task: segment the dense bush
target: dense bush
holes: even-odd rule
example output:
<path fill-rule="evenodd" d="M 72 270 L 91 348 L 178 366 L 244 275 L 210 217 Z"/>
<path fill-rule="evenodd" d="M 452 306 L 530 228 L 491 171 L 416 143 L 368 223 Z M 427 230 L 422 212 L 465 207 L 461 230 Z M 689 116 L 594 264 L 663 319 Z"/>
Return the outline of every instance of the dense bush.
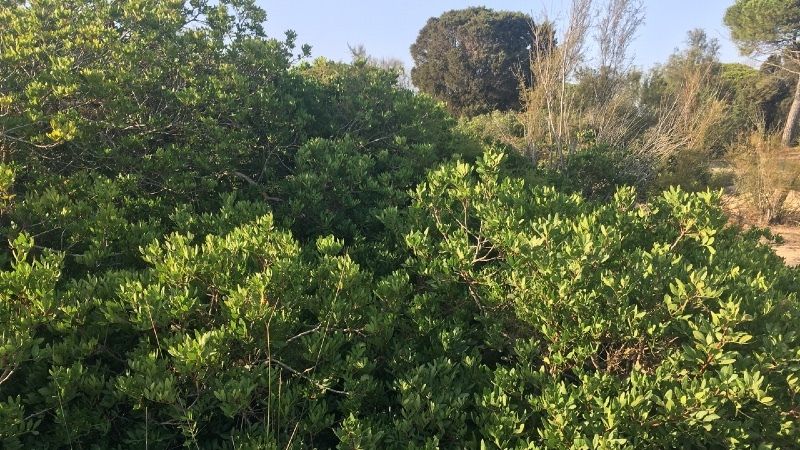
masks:
<path fill-rule="evenodd" d="M 69 3 L 46 1 L 29 5 L 13 2 L 0 8 L 0 24 L 10 38 L 0 43 L 0 65 L 4 82 L 0 88 L 0 122 L 3 161 L 10 162 L 16 173 L 17 206 L 8 210 L 0 226 L 13 236 L 22 229 L 36 236 L 38 245 L 66 252 L 69 272 L 76 264 L 84 268 L 122 267 L 142 261 L 135 249 L 182 226 L 179 211 L 215 212 L 231 192 L 244 201 L 268 201 L 275 209 L 277 221 L 304 241 L 332 232 L 356 247 L 368 235 L 377 238 L 383 227 L 377 217 L 386 207 L 408 204 L 408 191 L 423 179 L 426 169 L 460 152 L 471 158 L 480 153 L 454 131 L 455 121 L 431 99 L 397 86 L 397 73 L 363 64 L 345 65 L 325 61 L 297 62 L 292 32 L 283 43 L 263 36 L 263 12 L 247 1 L 191 2 L 81 0 Z M 359 258 L 397 258 L 385 255 L 398 245 L 388 242 L 385 249 L 357 248 Z"/>
<path fill-rule="evenodd" d="M 410 257 L 402 269 L 381 277 L 347 257 L 341 241 L 327 236 L 306 248 L 275 226 L 269 213 L 231 223 L 229 214 L 185 217 L 215 232 L 203 235 L 174 233 L 140 249 L 146 269 L 108 270 L 100 275 L 67 279 L 60 273 L 62 255 L 49 251 L 34 256 L 34 240 L 22 233 L 12 244 L 13 260 L 0 279 L 4 330 L 3 437 L 6 447 L 115 446 L 277 448 L 333 447 L 348 448 L 458 448 L 482 445 L 493 448 L 691 446 L 797 445 L 800 433 L 796 426 L 799 314 L 797 272 L 789 269 L 754 234 L 744 235 L 726 225 L 713 194 L 669 191 L 645 205 L 637 205 L 633 190 L 623 189 L 602 206 L 499 175 L 501 155 L 489 153 L 477 167 L 458 162 L 436 169 L 415 192 L 405 235 Z"/>
<path fill-rule="evenodd" d="M 604 200 L 611 198 L 620 186 L 635 186 L 641 181 L 628 170 L 633 158 L 619 150 L 600 145 L 593 145 L 566 157 L 564 169 L 554 174 L 558 187 L 565 191 L 572 192 L 577 192 L 588 198 Z"/>
<path fill-rule="evenodd" d="M 0 3 L 0 157 L 0 228 L 6 238 L 0 250 L 0 447 L 5 448 L 485 448 L 796 447 L 800 359 L 797 269 L 787 268 L 761 240 L 762 232 L 731 229 L 717 206 L 717 194 L 674 189 L 643 202 L 619 175 L 620 162 L 611 151 L 596 148 L 576 153 L 556 188 L 542 186 L 551 175 L 531 169 L 519 153 L 509 159 L 460 134 L 453 119 L 430 99 L 398 87 L 395 74 L 362 63 L 296 62 L 292 35 L 283 43 L 263 37 L 263 13 L 247 1 L 78 0 Z"/>
<path fill-rule="evenodd" d="M 797 354 L 794 330 L 797 323 L 797 273 L 787 270 L 765 247 L 727 227 L 713 195 L 668 191 L 648 204 L 636 206 L 632 190 L 620 190 L 611 202 L 599 206 L 543 188 L 528 189 L 512 179 L 499 180 L 494 172 L 496 156 L 474 168 L 459 163 L 437 171 L 417 193 L 427 232 L 413 233 L 409 240 L 421 260 L 418 266 L 431 288 L 447 298 L 440 307 L 475 310 L 472 326 L 484 360 L 493 370 L 493 380 L 478 401 L 479 410 L 488 408 L 476 423 L 485 439 L 500 447 L 525 447 L 531 442 L 551 447 L 642 446 L 751 446 L 757 443 L 796 446 L 799 432 L 794 424 Z"/>

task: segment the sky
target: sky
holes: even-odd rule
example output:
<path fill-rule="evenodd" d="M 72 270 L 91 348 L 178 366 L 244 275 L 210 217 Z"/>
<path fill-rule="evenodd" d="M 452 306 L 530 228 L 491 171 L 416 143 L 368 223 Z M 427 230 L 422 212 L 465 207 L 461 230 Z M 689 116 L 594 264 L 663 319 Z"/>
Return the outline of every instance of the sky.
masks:
<path fill-rule="evenodd" d="M 369 55 L 378 58 L 399 58 L 409 68 L 414 65 L 408 49 L 429 17 L 438 16 L 445 11 L 473 6 L 484 6 L 498 10 L 520 11 L 531 14 L 536 19 L 545 10 L 550 17 L 565 17 L 570 2 L 566 0 L 487 0 L 483 1 L 455 0 L 412 0 L 398 1 L 376 0 L 258 0 L 258 4 L 268 12 L 267 30 L 270 35 L 281 38 L 285 30 L 291 29 L 298 33 L 298 44 L 312 45 L 312 56 L 347 61 L 351 60 L 348 46 L 363 45 Z M 739 55 L 722 20 L 725 11 L 735 0 L 645 0 L 645 22 L 631 48 L 635 66 L 646 69 L 660 62 L 664 62 L 675 49 L 683 46 L 688 31 L 697 28 L 705 29 L 709 37 L 718 39 L 721 46 L 720 59 L 724 62 L 755 63 Z"/>

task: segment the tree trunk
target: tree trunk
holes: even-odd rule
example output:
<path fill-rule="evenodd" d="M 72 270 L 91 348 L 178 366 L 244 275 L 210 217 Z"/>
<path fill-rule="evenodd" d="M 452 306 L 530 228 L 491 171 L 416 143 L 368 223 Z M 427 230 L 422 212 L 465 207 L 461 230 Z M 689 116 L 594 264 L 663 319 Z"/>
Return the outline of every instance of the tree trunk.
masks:
<path fill-rule="evenodd" d="M 782 144 L 786 147 L 791 147 L 794 143 L 797 136 L 798 122 L 800 122 L 800 77 L 798 77 L 798 81 L 795 90 L 793 99 L 787 119 L 782 136 Z"/>

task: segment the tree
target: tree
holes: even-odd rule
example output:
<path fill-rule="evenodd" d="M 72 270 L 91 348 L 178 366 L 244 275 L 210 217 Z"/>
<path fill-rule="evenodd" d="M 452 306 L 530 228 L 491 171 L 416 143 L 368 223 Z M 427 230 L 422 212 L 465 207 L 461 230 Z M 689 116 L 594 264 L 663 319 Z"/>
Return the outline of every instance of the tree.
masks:
<path fill-rule="evenodd" d="M 418 89 L 448 103 L 451 111 L 463 115 L 471 116 L 496 110 L 508 110 L 520 107 L 519 84 L 520 76 L 525 80 L 530 80 L 529 59 L 534 30 L 532 19 L 527 15 L 515 12 L 495 11 L 481 6 L 466 9 L 449 11 L 436 18 L 431 18 L 421 30 L 410 50 L 416 66 L 411 71 L 412 81 Z"/>
<path fill-rule="evenodd" d="M 792 67 L 800 63 L 800 0 L 738 0 L 726 11 L 724 22 L 731 30 L 733 37 L 743 54 L 782 55 L 786 62 L 782 68 L 797 75 L 798 71 Z M 800 118 L 800 77 L 798 77 L 791 108 L 787 117 L 782 136 L 782 145 L 789 146 L 795 142 Z"/>
<path fill-rule="evenodd" d="M 760 70 L 744 64 L 736 63 L 726 63 L 720 65 L 720 80 L 721 94 L 731 105 L 731 119 L 733 131 L 740 131 L 744 128 L 756 126 L 772 132 L 783 126 L 783 119 L 788 113 L 793 94 L 794 80 L 792 74 L 787 71 L 777 69 L 781 58 L 775 58 L 763 63 Z"/>
<path fill-rule="evenodd" d="M 353 65 L 366 64 L 366 65 L 382 69 L 396 74 L 398 86 L 408 89 L 412 89 L 412 85 L 409 74 L 404 62 L 400 59 L 395 57 L 381 58 L 379 59 L 369 54 L 363 43 L 356 46 L 348 46 L 351 53 Z"/>

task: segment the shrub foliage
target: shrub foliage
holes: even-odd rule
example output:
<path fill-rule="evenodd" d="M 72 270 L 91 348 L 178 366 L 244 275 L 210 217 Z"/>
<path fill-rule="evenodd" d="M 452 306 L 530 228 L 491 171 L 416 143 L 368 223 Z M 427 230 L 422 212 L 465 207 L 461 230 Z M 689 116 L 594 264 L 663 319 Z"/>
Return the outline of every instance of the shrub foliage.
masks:
<path fill-rule="evenodd" d="M 603 203 L 532 182 L 541 179 L 518 158 L 510 165 L 501 154 L 459 135 L 452 117 L 429 99 L 398 87 L 395 74 L 363 64 L 295 61 L 293 35 L 282 43 L 263 37 L 263 13 L 247 1 L 78 0 L 0 3 L 0 152 L 0 228 L 7 240 L 0 249 L 0 445 L 4 448 L 419 448 L 488 448 L 795 447 L 800 445 L 798 271 L 787 267 L 761 240 L 769 234 L 728 227 L 715 193 L 672 190 L 641 203 L 634 190 L 597 179 L 589 164 L 577 159 L 571 167 L 580 181 L 569 189 L 604 198 Z"/>
<path fill-rule="evenodd" d="M 305 246 L 275 224 L 269 212 L 232 225 L 224 213 L 191 219 L 215 231 L 200 236 L 188 231 L 171 233 L 139 249 L 144 269 L 109 269 L 96 276 L 66 277 L 62 271 L 63 253 L 36 250 L 35 240 L 23 232 L 11 243 L 12 259 L 0 278 L 3 330 L 2 434 L 5 446 L 58 448 L 66 445 L 170 448 L 180 446 L 262 448 L 485 447 L 489 448 L 690 446 L 749 447 L 763 442 L 786 448 L 797 444 L 798 277 L 753 235 L 728 228 L 712 194 L 672 190 L 646 204 L 636 204 L 633 190 L 621 188 L 610 202 L 599 205 L 543 187 L 531 187 L 499 173 L 500 154 L 489 153 L 475 166 L 455 161 L 432 172 L 416 190 L 406 220 L 407 261 L 382 277 L 348 257 L 343 242 L 329 235 Z"/>

